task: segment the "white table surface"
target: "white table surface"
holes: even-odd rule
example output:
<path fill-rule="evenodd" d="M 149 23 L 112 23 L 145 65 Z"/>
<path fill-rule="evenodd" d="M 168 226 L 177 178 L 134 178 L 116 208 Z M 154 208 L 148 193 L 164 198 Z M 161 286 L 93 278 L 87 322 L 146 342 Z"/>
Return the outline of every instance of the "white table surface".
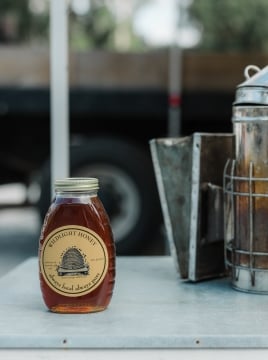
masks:
<path fill-rule="evenodd" d="M 116 262 L 116 280 L 113 298 L 107 310 L 98 313 L 86 314 L 57 314 L 49 312 L 43 303 L 39 285 L 37 258 L 30 258 L 0 279 L 0 359 L 15 359 L 19 358 L 40 359 L 60 358 L 63 349 L 70 349 L 61 357 L 66 360 L 73 357 L 82 358 L 86 351 L 91 351 L 95 360 L 110 358 L 113 353 L 115 359 L 124 359 L 127 353 L 128 359 L 136 358 L 169 359 L 177 359 L 178 351 L 182 351 L 185 359 L 200 358 L 200 352 L 188 350 L 202 349 L 206 359 L 215 359 L 215 351 L 218 359 L 225 358 L 231 359 L 244 354 L 251 357 L 259 354 L 261 358 L 268 355 L 268 296 L 240 292 L 232 289 L 228 278 L 210 280 L 198 283 L 190 283 L 181 280 L 173 260 L 170 256 L 150 256 L 146 257 L 117 257 Z M 226 352 L 219 352 L 220 348 Z M 48 354 L 44 358 L 42 354 Z"/>

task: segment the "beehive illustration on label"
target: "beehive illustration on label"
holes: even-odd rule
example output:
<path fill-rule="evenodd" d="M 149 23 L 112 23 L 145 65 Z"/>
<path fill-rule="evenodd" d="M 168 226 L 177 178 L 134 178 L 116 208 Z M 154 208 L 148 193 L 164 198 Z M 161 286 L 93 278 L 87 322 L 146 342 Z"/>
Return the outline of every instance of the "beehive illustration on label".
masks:
<path fill-rule="evenodd" d="M 72 248 L 66 250 L 62 257 L 61 263 L 57 271 L 59 276 L 78 275 L 88 275 L 89 273 L 89 266 L 85 261 L 84 257 L 81 253 L 76 247 L 72 247 Z"/>

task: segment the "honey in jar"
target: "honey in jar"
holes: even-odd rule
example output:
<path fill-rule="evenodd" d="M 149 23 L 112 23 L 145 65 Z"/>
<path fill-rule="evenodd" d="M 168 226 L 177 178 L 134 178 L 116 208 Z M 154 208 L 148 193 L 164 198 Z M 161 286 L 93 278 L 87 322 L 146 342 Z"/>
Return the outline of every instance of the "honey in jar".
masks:
<path fill-rule="evenodd" d="M 55 181 L 55 197 L 46 214 L 41 231 L 39 246 L 39 274 L 41 290 L 44 302 L 50 311 L 60 313 L 87 313 L 105 310 L 111 301 L 115 280 L 115 244 L 109 218 L 102 203 L 97 194 L 100 182 L 95 178 L 68 178 Z"/>

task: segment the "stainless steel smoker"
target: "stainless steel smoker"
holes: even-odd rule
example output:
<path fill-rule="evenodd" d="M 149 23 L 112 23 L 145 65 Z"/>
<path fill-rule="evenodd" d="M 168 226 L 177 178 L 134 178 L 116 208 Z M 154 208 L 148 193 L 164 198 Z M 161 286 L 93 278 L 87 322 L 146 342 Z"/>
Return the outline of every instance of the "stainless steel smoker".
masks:
<path fill-rule="evenodd" d="M 227 161 L 224 171 L 224 213 L 225 261 L 230 271 L 232 286 L 236 289 L 248 292 L 268 294 L 268 66 L 262 69 L 250 64 L 245 70 L 246 80 L 237 87 L 232 117 L 233 129 L 235 136 L 235 158 Z"/>

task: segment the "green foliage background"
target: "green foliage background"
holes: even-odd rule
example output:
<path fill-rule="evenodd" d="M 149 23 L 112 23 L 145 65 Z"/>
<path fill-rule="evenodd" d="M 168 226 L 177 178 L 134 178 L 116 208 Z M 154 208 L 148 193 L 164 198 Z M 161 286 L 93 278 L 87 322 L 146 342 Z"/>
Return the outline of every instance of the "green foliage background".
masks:
<path fill-rule="evenodd" d="M 205 50 L 224 51 L 268 51 L 268 0 L 195 0 L 190 8 L 190 14 L 197 19 L 203 28 L 203 39 L 198 48 Z"/>
<path fill-rule="evenodd" d="M 242 51 L 251 51 L 268 52 L 268 0 L 194 0 L 188 9 L 188 16 L 199 23 L 202 33 L 202 40 L 196 49 L 221 52 Z M 116 49 L 114 38 L 118 24 L 115 13 L 107 6 L 107 0 L 91 0 L 89 12 L 81 17 L 70 10 L 69 22 L 70 34 L 69 38 L 71 48 L 80 50 L 96 48 L 103 49 Z M 0 43 L 14 43 L 19 44 L 27 42 L 48 43 L 49 33 L 49 0 L 44 0 L 46 7 L 45 11 L 39 14 L 33 14 L 30 9 L 28 0 L 0 0 Z M 150 47 L 132 31 L 132 19 L 128 19 L 126 24 L 122 27 L 123 31 L 129 31 L 130 45 L 130 50 L 145 50 Z M 141 0 L 136 2 L 136 8 L 141 7 L 151 0 Z M 10 32 L 10 23 L 12 28 Z"/>

